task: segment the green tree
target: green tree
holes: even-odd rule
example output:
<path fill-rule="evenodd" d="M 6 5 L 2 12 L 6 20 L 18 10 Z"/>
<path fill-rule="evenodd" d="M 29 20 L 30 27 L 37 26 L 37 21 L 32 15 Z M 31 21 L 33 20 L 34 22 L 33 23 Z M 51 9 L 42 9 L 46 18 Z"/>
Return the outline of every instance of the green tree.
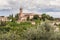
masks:
<path fill-rule="evenodd" d="M 18 20 L 19 17 L 17 13 L 15 16 L 16 21 L 17 20 Z"/>
<path fill-rule="evenodd" d="M 42 19 L 44 22 L 46 18 L 46 14 L 42 14 L 41 17 L 42 15 Z"/>
<path fill-rule="evenodd" d="M 0 22 L 0 26 L 6 26 L 7 25 L 6 22 L 2 21 Z"/>
<path fill-rule="evenodd" d="M 54 18 L 52 17 L 50 17 L 50 20 L 54 20 Z"/>
<path fill-rule="evenodd" d="M 42 20 L 45 21 L 45 19 L 52 20 L 54 20 L 54 18 L 48 15 L 44 14 L 40 15 L 42 16 Z"/>
<path fill-rule="evenodd" d="M 33 20 L 38 20 L 39 18 L 39 16 L 38 15 L 34 15 Z"/>
<path fill-rule="evenodd" d="M 8 18 L 12 21 L 10 22 L 15 22 L 16 20 L 14 16 L 13 18 L 13 13 L 11 16 L 10 14 Z"/>
<path fill-rule="evenodd" d="M 11 15 L 9 15 L 8 18 L 11 19 L 13 18 L 13 14 Z"/>
<path fill-rule="evenodd" d="M 30 20 L 28 15 L 27 20 L 28 22 Z"/>

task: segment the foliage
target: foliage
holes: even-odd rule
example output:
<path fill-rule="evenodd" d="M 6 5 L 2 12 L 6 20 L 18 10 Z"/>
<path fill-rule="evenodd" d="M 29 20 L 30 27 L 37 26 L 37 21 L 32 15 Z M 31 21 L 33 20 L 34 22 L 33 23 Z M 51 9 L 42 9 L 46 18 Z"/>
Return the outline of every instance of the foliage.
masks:
<path fill-rule="evenodd" d="M 9 15 L 8 18 L 11 19 L 13 18 L 13 14 L 11 15 Z"/>
<path fill-rule="evenodd" d="M 17 18 L 13 17 L 13 13 L 11 16 L 10 14 L 8 18 L 12 21 L 10 22 L 15 22 L 17 20 L 15 19 Z"/>
<path fill-rule="evenodd" d="M 32 23 L 28 22 L 21 22 L 20 25 L 30 25 Z"/>
<path fill-rule="evenodd" d="M 33 20 L 35 20 L 39 19 L 39 16 L 38 15 L 34 15 Z"/>
<path fill-rule="evenodd" d="M 42 16 L 42 20 L 45 21 L 46 19 L 50 20 L 54 20 L 54 18 L 48 15 L 44 14 L 40 15 Z"/>
<path fill-rule="evenodd" d="M 21 22 L 20 24 L 15 22 L 7 22 L 7 25 L 5 26 L 0 27 L 0 40 L 60 40 L 60 32 L 54 32 L 54 27 L 53 26 L 48 23 L 50 22 L 44 22 L 41 24 L 37 25 L 33 25 L 29 22 Z"/>
<path fill-rule="evenodd" d="M 40 25 L 35 28 L 34 27 L 30 28 L 29 28 L 25 31 L 23 32 L 21 36 L 23 38 L 20 40 L 60 40 L 60 38 L 58 36 L 59 31 L 58 33 L 54 32 L 54 28 L 52 27 L 51 26 L 51 25 L 47 23 L 44 23 Z M 59 33 L 59 35 L 60 35 L 60 34 Z"/>
<path fill-rule="evenodd" d="M 2 21 L 0 22 L 0 26 L 6 26 L 7 25 L 6 22 Z"/>
<path fill-rule="evenodd" d="M 17 20 L 18 20 L 19 17 L 17 13 L 15 16 L 16 21 Z"/>
<path fill-rule="evenodd" d="M 56 29 L 54 28 L 55 26 L 52 25 L 52 24 L 50 24 L 49 22 L 46 22 L 46 20 L 44 19 L 53 20 L 53 17 L 50 16 L 45 14 L 42 14 L 42 19 L 40 20 L 40 19 L 38 15 L 35 15 L 34 18 L 33 18 L 36 23 L 37 24 L 33 25 L 31 23 L 30 21 L 26 21 L 26 22 L 20 22 L 20 23 L 18 23 L 16 22 L 17 19 L 16 18 L 18 18 L 18 16 L 15 16 L 15 18 L 13 17 L 13 15 L 8 18 L 11 18 L 13 20 L 9 22 L 0 22 L 0 40 L 60 40 L 60 31 L 59 32 L 56 32 L 54 31 Z M 44 20 L 44 21 L 41 21 L 41 20 Z M 30 19 L 28 18 L 28 20 Z M 59 27 L 57 26 L 57 27 Z M 16 19 L 16 20 L 15 19 Z M 45 22 L 44 22 L 45 21 Z M 51 22 L 51 21 L 50 21 Z M 59 25 L 60 25 L 60 24 Z"/>
<path fill-rule="evenodd" d="M 27 20 L 28 22 L 30 20 L 28 15 Z"/>

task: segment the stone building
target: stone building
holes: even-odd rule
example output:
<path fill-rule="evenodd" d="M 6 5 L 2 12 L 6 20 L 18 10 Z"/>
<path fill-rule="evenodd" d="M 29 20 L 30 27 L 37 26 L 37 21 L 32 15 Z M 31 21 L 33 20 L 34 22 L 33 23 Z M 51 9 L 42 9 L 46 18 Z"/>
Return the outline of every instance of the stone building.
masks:
<path fill-rule="evenodd" d="M 39 15 L 40 18 L 41 16 L 42 15 L 31 13 L 23 13 L 23 9 L 21 8 L 20 7 L 20 11 L 18 15 L 19 15 L 19 17 L 18 21 L 26 21 L 28 16 L 30 20 L 31 19 L 35 16 L 33 15 Z"/>
<path fill-rule="evenodd" d="M 0 21 L 8 21 L 8 18 L 4 16 L 0 16 Z"/>

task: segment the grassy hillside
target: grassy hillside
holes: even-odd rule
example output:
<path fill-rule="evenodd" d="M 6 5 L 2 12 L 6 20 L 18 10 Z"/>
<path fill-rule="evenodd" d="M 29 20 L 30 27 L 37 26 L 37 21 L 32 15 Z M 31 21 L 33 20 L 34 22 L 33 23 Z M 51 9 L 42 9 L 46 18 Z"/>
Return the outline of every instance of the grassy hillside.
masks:
<path fill-rule="evenodd" d="M 57 25 L 55 22 L 57 21 L 53 19 L 55 18 L 50 17 L 49 15 L 43 14 L 41 18 L 39 18 L 36 16 L 32 19 L 30 20 L 25 21 L 27 22 L 23 22 L 17 23 L 15 19 L 16 18 L 11 17 L 13 18 L 9 17 L 10 18 L 12 19 L 12 21 L 6 22 L 2 22 L 1 20 L 0 25 L 0 40 L 60 40 L 60 24 Z M 35 25 L 32 24 L 31 21 L 32 20 L 35 22 Z"/>
<path fill-rule="evenodd" d="M 60 31 L 56 32 L 54 30 L 56 29 L 52 26 L 54 25 L 49 24 L 49 22 L 42 22 L 38 24 L 34 25 L 33 25 L 29 22 L 23 22 L 19 23 L 13 22 L 6 22 L 5 25 L 0 25 L 0 40 L 60 40 L 60 36 L 59 38 L 60 34 Z M 58 25 L 57 27 L 59 27 Z M 3 23 L 2 22 L 2 24 L 3 24 Z"/>

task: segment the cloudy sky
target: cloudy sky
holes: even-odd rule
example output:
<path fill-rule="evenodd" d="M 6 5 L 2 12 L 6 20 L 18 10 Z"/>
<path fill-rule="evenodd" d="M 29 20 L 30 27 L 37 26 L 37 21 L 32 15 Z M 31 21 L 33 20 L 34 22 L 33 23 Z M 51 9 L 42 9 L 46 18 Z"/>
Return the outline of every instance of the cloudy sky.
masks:
<path fill-rule="evenodd" d="M 10 14 L 14 14 L 14 15 L 19 12 L 19 8 L 22 7 L 24 11 L 22 12 L 28 12 L 37 13 L 42 14 L 40 13 L 45 13 L 50 15 L 54 17 L 60 17 L 60 0 L 0 0 L 0 16 L 8 16 Z"/>

